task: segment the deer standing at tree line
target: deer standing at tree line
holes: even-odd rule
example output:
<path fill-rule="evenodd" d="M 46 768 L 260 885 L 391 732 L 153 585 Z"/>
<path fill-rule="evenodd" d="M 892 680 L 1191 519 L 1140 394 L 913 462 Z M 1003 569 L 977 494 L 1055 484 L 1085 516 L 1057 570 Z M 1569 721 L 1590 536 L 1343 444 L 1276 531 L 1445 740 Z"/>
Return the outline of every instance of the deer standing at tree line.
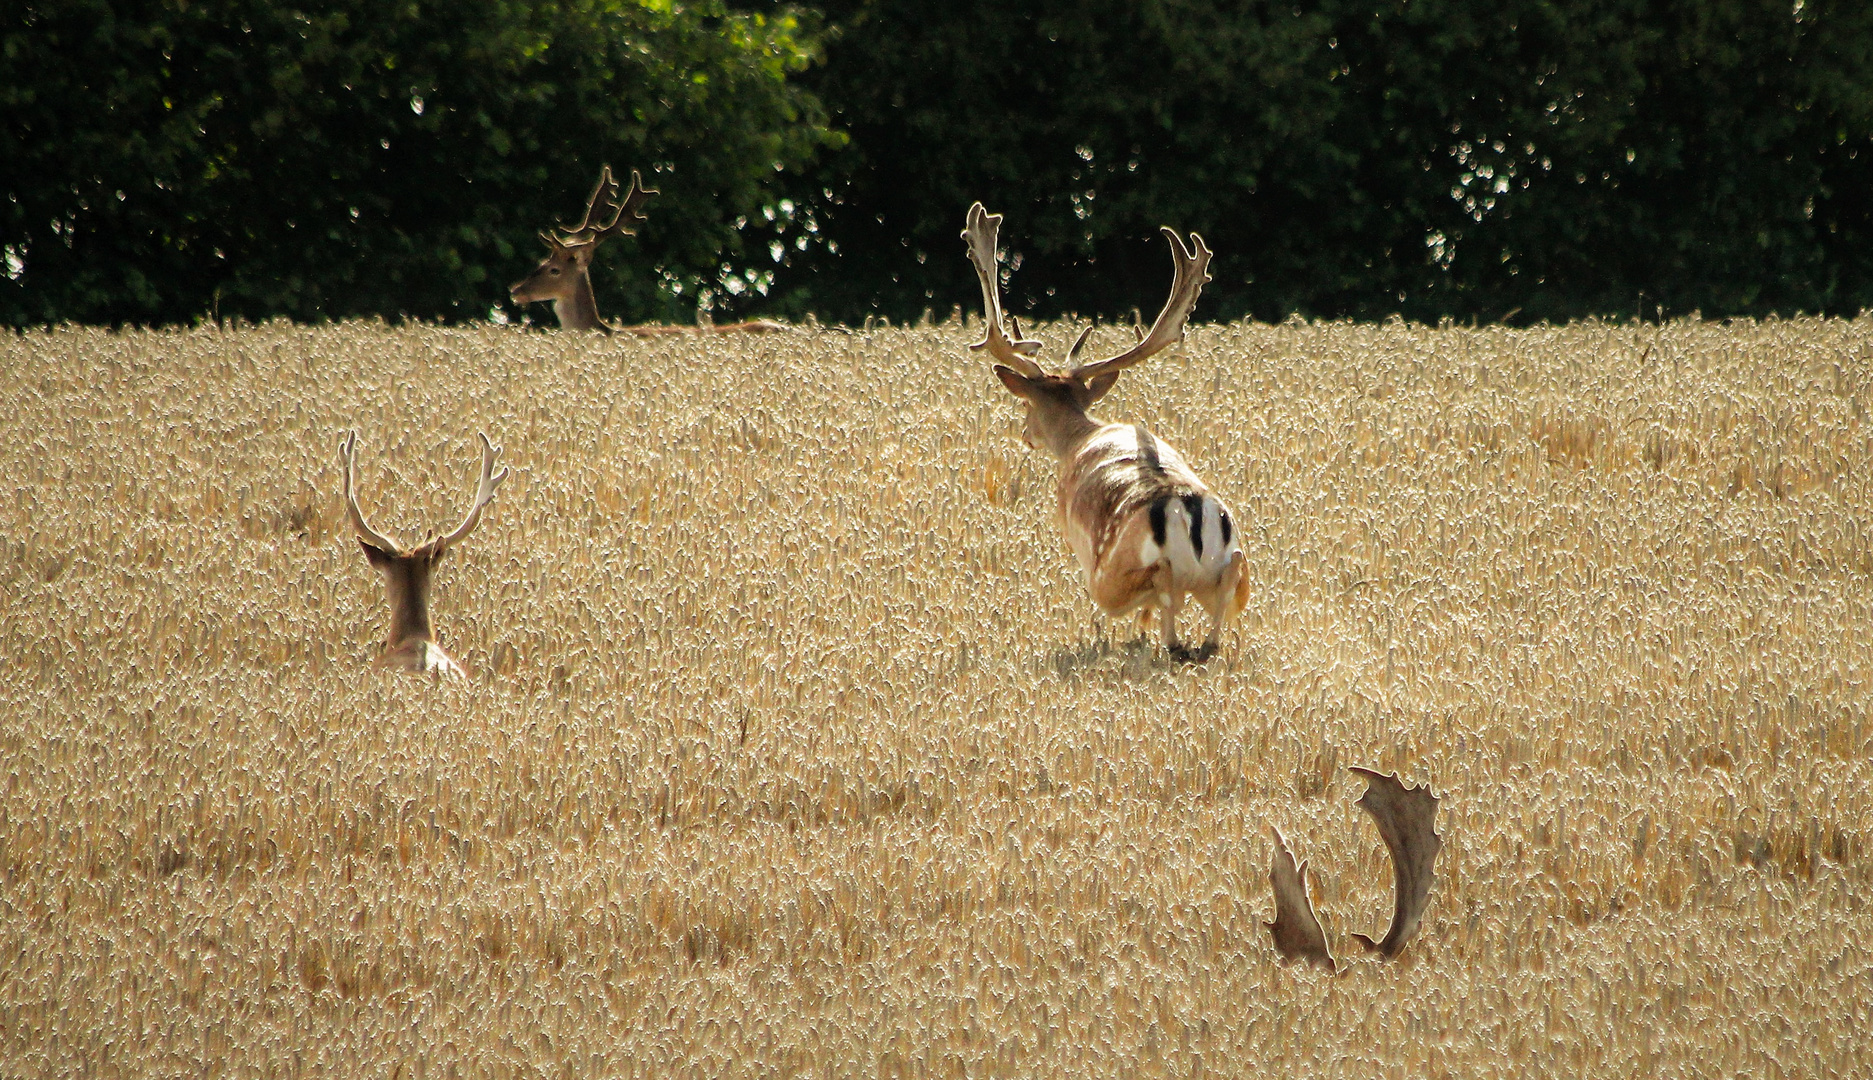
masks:
<path fill-rule="evenodd" d="M 635 226 L 649 220 L 640 212 L 645 203 L 660 192 L 642 187 L 640 174 L 633 169 L 630 189 L 621 201 L 618 196 L 619 185 L 606 164 L 593 191 L 581 222 L 577 227 L 557 226 L 557 234 L 543 231 L 539 235 L 550 251 L 531 275 L 510 287 L 510 297 L 516 305 L 551 301 L 561 328 L 649 336 L 676 334 L 786 331 L 786 325 L 764 320 L 721 325 L 613 327 L 599 316 L 590 278 L 591 261 L 598 246 L 614 235 L 635 235 Z"/>

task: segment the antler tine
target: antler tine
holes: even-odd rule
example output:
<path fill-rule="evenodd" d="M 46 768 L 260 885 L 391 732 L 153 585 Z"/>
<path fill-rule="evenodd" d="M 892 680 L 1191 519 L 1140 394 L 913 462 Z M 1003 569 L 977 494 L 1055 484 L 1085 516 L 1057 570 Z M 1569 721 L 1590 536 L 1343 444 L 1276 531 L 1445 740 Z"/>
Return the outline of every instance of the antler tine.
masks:
<path fill-rule="evenodd" d="M 608 164 L 602 166 L 599 179 L 588 199 L 588 203 L 580 224 L 575 227 L 560 225 L 558 229 L 569 241 L 579 239 L 592 229 L 599 218 L 616 207 L 618 185 Z"/>
<path fill-rule="evenodd" d="M 648 219 L 639 211 L 651 197 L 661 194 L 658 190 L 646 189 L 642 186 L 640 173 L 634 169 L 631 178 L 631 185 L 624 200 L 619 203 L 611 221 L 599 229 L 593 236 L 594 244 L 619 233 L 634 235 L 636 225 L 646 223 Z"/>
<path fill-rule="evenodd" d="M 483 510 L 493 499 L 497 488 L 510 472 L 503 466 L 498 473 L 494 471 L 494 463 L 502 449 L 493 446 L 484 433 L 477 433 L 482 446 L 482 458 L 478 483 L 474 502 L 463 521 L 453 532 L 442 538 L 438 546 L 439 550 L 460 542 L 468 537 L 478 525 Z"/>
<path fill-rule="evenodd" d="M 562 243 L 568 246 L 595 245 L 615 235 L 633 235 L 636 226 L 649 220 L 639 211 L 648 200 L 661 192 L 642 187 L 641 174 L 636 170 L 632 171 L 631 186 L 622 202 L 618 198 L 618 184 L 612 177 L 609 166 L 605 166 L 589 203 L 584 219 L 577 229 L 567 230 L 562 226 Z"/>
<path fill-rule="evenodd" d="M 1174 280 L 1170 295 L 1151 328 L 1133 347 L 1116 356 L 1076 367 L 1070 373 L 1077 381 L 1088 382 L 1102 375 L 1110 375 L 1136 364 L 1182 339 L 1188 318 L 1196 303 L 1204 284 L 1211 280 L 1207 270 L 1212 254 L 1198 234 L 1190 233 L 1190 246 L 1169 226 L 1160 229 L 1171 243 L 1174 266 Z"/>
<path fill-rule="evenodd" d="M 644 178 L 633 168 L 631 172 L 631 190 L 624 195 L 624 206 L 618 207 L 618 217 L 630 225 L 641 225 L 651 220 L 641 214 L 642 207 L 655 195 L 664 195 L 652 187 L 644 187 Z M 615 220 L 611 226 L 619 225 Z"/>
<path fill-rule="evenodd" d="M 987 350 L 995 360 L 1030 378 L 1041 377 L 1045 372 L 1029 358 L 1040 351 L 1042 342 L 1022 339 L 1017 328 L 1011 339 L 1003 318 L 997 277 L 998 231 L 1003 215 L 989 214 L 979 200 L 968 211 L 965 229 L 962 234 L 968 245 L 968 255 L 976 271 L 983 295 L 985 336 L 982 341 L 971 345 L 972 350 Z"/>
<path fill-rule="evenodd" d="M 1270 881 L 1275 895 L 1276 915 L 1274 922 L 1264 923 L 1285 963 L 1303 959 L 1332 973 L 1338 971 L 1314 909 L 1305 881 L 1306 862 L 1297 862 L 1279 828 L 1271 827 L 1276 842 L 1270 870 Z"/>
<path fill-rule="evenodd" d="M 1426 785 L 1407 789 L 1395 774 L 1383 774 L 1360 766 L 1349 769 L 1368 779 L 1368 788 L 1356 803 L 1374 818 L 1395 868 L 1394 910 L 1390 927 L 1382 940 L 1376 942 L 1362 934 L 1355 934 L 1368 948 L 1388 958 L 1398 954 L 1420 925 L 1434 878 L 1434 865 L 1442 843 L 1434 828 L 1438 799 Z"/>
<path fill-rule="evenodd" d="M 356 532 L 365 542 L 390 554 L 400 553 L 403 549 L 399 543 L 370 527 L 363 517 L 356 498 L 355 457 L 357 434 L 354 429 L 341 438 L 341 467 L 343 478 L 343 493 L 347 514 Z"/>

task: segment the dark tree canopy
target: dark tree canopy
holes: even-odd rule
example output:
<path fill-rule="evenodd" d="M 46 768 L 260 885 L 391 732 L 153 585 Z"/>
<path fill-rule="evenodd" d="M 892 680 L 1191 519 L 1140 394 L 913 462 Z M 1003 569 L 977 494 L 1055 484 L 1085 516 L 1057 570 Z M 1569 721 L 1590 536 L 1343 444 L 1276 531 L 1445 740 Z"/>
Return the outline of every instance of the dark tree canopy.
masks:
<path fill-rule="evenodd" d="M 14 325 L 56 320 L 162 322 L 224 316 L 484 318 L 541 253 L 535 231 L 576 217 L 601 163 L 640 168 L 663 192 L 641 237 L 615 244 L 595 282 L 608 313 L 629 318 L 692 317 L 698 291 L 723 291 L 723 262 L 738 263 L 746 243 L 771 267 L 767 238 L 735 223 L 773 205 L 776 170 L 799 167 L 831 139 L 816 101 L 788 79 L 810 61 L 815 43 L 792 14 L 734 14 L 718 3 L 551 0 L 336 0 L 300 6 L 249 0 L 22 0 L 0 15 L 0 319 Z"/>
<path fill-rule="evenodd" d="M 1486 0 L 1221 0 L 828 0 L 839 35 L 809 80 L 853 142 L 802 183 L 803 199 L 830 245 L 793 258 L 780 280 L 795 304 L 848 320 L 874 311 L 901 318 L 972 301 L 972 281 L 956 234 L 970 200 L 1010 215 L 1004 239 L 1022 260 L 1010 294 L 1014 311 L 1117 314 L 1157 305 L 1169 280 L 1158 224 L 1201 231 L 1218 253 L 1201 316 L 1504 317 L 1559 319 L 1594 313 L 1825 311 L 1851 313 L 1873 304 L 1868 203 L 1873 127 L 1873 6 L 1836 0 Z"/>
<path fill-rule="evenodd" d="M 1590 314 L 1853 312 L 1873 305 L 1873 5 L 1828 0 L 827 0 L 813 9 L 761 0 L 465 0 L 448 4 L 345 0 L 293 7 L 253 0 L 21 0 L 0 7 L 0 324 L 191 321 L 207 315 L 482 319 L 538 256 L 535 230 L 575 216 L 601 162 L 640 169 L 661 190 L 643 235 L 608 247 L 595 277 L 603 310 L 617 319 L 688 319 L 699 303 L 723 313 L 907 318 L 975 301 L 958 231 L 971 200 L 1010 215 L 1003 241 L 1019 264 L 1008 295 L 1016 313 L 1151 314 L 1170 278 L 1158 224 L 1202 232 L 1218 254 L 1199 318 L 1311 316 L 1560 319 Z"/>

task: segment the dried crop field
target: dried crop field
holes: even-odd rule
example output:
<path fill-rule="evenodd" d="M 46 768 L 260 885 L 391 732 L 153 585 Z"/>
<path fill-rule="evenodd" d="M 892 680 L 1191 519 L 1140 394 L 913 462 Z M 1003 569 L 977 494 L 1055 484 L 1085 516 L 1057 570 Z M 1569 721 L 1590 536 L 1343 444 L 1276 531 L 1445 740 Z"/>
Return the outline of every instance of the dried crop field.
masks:
<path fill-rule="evenodd" d="M 1173 441 L 1236 510 L 1255 585 L 1249 608 L 1207 666 L 1178 665 L 1097 618 L 1052 519 L 1053 463 L 1020 445 L 1017 406 L 967 348 L 968 325 L 679 341 L 356 324 L 154 333 L 69 330 L 0 337 L 0 542 L 0 1072 L 8 1076 L 1546 1076 L 1863 1076 L 1873 1058 L 1873 416 L 1873 320 L 1505 329 L 1351 325 L 1213 325 L 1125 378 L 1103 408 Z M 454 525 L 468 501 L 483 428 L 515 469 L 476 533 L 437 571 L 436 626 L 474 678 L 444 686 L 372 668 L 388 611 L 339 507 L 338 437 L 358 428 L 361 498 L 376 525 L 409 539 Z M 1384 931 L 1392 884 L 1349 764 L 1395 769 L 1438 790 L 1445 847 L 1425 927 L 1397 963 L 1356 954 L 1349 933 Z M 1271 824 L 1305 857 L 1342 975 L 1279 966 L 1266 935 Z"/>

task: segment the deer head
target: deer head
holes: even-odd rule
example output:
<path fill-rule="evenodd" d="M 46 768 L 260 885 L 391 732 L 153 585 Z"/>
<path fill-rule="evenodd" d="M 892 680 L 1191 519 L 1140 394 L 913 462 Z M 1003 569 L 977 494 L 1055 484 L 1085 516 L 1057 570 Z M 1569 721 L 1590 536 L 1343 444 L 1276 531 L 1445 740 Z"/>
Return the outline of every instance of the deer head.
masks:
<path fill-rule="evenodd" d="M 618 197 L 619 186 L 607 164 L 590 196 L 583 219 L 577 227 L 558 226 L 556 232 L 539 233 L 549 252 L 531 275 L 510 287 L 510 297 L 517 304 L 551 300 L 562 328 L 612 332 L 598 313 L 588 274 L 596 247 L 614 235 L 634 235 L 636 226 L 647 221 L 640 208 L 658 191 L 642 188 L 640 174 L 633 169 L 630 189 L 622 201 Z"/>
<path fill-rule="evenodd" d="M 410 549 L 368 525 L 356 499 L 355 463 L 356 431 L 347 433 L 340 445 L 345 509 L 368 561 L 384 574 L 392 612 L 385 651 L 377 663 L 447 677 L 462 676 L 462 668 L 439 646 L 428 617 L 432 570 L 449 549 L 472 534 L 508 471 L 505 467 L 496 472 L 493 465 L 501 451 L 478 433 L 483 452 L 475 498 L 464 520 L 449 534 L 433 537 Z"/>
<path fill-rule="evenodd" d="M 1205 283 L 1211 280 L 1206 268 L 1212 256 L 1201 237 L 1192 232 L 1189 245 L 1168 225 L 1161 230 L 1171 245 L 1174 271 L 1171 293 L 1148 333 L 1140 332 L 1134 346 L 1112 357 L 1071 367 L 1065 374 L 1049 374 L 1030 358 L 1042 351 L 1041 341 L 1021 338 L 1018 323 L 1003 314 L 999 293 L 998 266 L 998 232 L 1003 215 L 989 214 L 979 201 L 969 209 L 963 234 L 983 293 L 985 338 L 970 348 L 987 351 L 996 362 L 995 375 L 1029 407 L 1023 436 L 1031 447 L 1045 446 L 1060 454 L 1074 435 L 1082 433 L 1088 424 L 1087 410 L 1109 391 L 1121 373 L 1182 339 L 1188 318 Z M 1089 325 L 1069 350 L 1067 361 L 1072 365 L 1092 331 Z"/>

